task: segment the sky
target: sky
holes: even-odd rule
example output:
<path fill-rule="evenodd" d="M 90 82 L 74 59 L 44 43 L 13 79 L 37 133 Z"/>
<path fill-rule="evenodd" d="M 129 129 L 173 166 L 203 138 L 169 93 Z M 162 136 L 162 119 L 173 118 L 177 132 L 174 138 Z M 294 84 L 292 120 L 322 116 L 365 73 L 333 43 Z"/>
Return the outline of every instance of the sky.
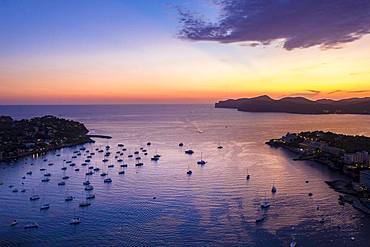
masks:
<path fill-rule="evenodd" d="M 0 104 L 105 104 L 128 103 L 212 103 L 216 101 L 231 98 L 251 97 L 266 94 L 276 98 L 288 96 L 301 96 L 313 99 L 330 98 L 370 97 L 370 1 L 366 0 L 298 0 L 137 0 L 133 1 L 125 0 L 0 0 Z"/>

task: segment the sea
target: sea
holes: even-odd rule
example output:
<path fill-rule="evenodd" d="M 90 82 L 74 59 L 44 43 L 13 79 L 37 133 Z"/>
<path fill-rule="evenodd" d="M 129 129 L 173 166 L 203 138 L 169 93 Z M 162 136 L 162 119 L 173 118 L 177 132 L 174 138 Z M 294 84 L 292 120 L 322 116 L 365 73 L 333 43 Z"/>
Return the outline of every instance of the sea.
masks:
<path fill-rule="evenodd" d="M 92 134 L 109 135 L 112 139 L 95 139 L 95 143 L 56 150 L 43 155 L 21 158 L 16 162 L 0 164 L 0 246 L 233 246 L 289 246 L 293 240 L 300 246 L 369 246 L 370 234 L 370 218 L 349 205 L 338 205 L 339 193 L 329 188 L 325 181 L 348 178 L 322 165 L 307 161 L 293 161 L 295 155 L 285 150 L 272 148 L 264 143 L 272 138 L 278 138 L 289 132 L 320 130 L 359 135 L 370 135 L 370 116 L 360 115 L 308 115 L 273 113 L 250 113 L 227 109 L 217 109 L 212 105 L 57 105 L 53 106 L 0 106 L 0 115 L 8 115 L 16 119 L 20 119 L 46 115 L 52 115 L 83 122 Z M 90 200 L 91 206 L 81 208 L 78 203 L 85 202 L 87 194 L 95 194 L 95 199 Z M 112 153 L 107 162 L 103 162 L 104 154 L 95 150 L 105 150 L 108 144 Z M 135 158 L 128 158 L 137 150 L 144 166 L 137 167 Z M 95 190 L 86 193 L 83 183 L 87 178 Z M 89 165 L 102 169 L 86 178 Z M 29 222 L 36 222 L 40 227 L 32 229 L 23 229 Z M 95 152 L 88 166 L 81 166 L 89 154 Z M 112 179 L 112 183 L 104 183 L 103 170 Z M 72 226 L 69 221 L 78 216 L 82 222 Z M 269 209 L 261 209 L 260 204 L 266 200 L 270 203 Z M 57 186 L 64 176 L 69 176 L 65 186 Z M 51 174 L 49 182 L 41 182 L 46 172 Z M 159 161 L 150 161 L 154 154 L 161 154 Z M 36 193 L 41 199 L 34 201 L 28 199 Z M 121 169 L 117 156 L 128 166 Z M 51 204 L 48 210 L 39 210 L 43 204 Z M 189 156 L 183 152 L 191 148 L 195 153 Z M 205 166 L 196 164 L 199 159 L 206 160 Z M 67 195 L 74 196 L 73 201 L 65 202 Z M 271 193 L 272 185 L 278 189 L 276 193 Z M 82 155 L 72 158 L 78 150 Z M 70 167 L 68 161 L 75 163 L 76 167 Z M 256 219 L 262 217 L 263 221 L 256 224 Z M 19 224 L 10 226 L 15 219 Z M 123 152 L 120 143 L 128 150 Z M 148 156 L 141 150 L 146 148 Z M 123 169 L 126 174 L 118 174 Z M 12 192 L 15 187 L 19 192 Z M 246 179 L 248 173 L 251 179 Z"/>

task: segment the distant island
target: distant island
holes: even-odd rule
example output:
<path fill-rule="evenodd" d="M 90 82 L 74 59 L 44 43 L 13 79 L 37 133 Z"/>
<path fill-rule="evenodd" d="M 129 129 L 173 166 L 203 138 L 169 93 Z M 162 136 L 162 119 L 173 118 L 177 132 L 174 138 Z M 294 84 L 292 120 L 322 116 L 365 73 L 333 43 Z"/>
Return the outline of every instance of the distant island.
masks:
<path fill-rule="evenodd" d="M 315 101 L 307 99 L 303 97 L 287 97 L 277 100 L 273 99 L 266 95 L 252 98 L 230 99 L 215 103 L 215 108 L 228 108 L 237 109 L 238 111 L 253 112 L 275 112 L 301 114 L 370 114 L 370 97 L 362 98 L 352 98 L 339 100 L 323 99 L 317 100 Z"/>
<path fill-rule="evenodd" d="M 281 147 L 297 154 L 297 157 L 293 160 L 306 160 L 318 162 L 343 173 L 351 178 L 351 181 L 338 180 L 326 182 L 329 186 L 338 192 L 344 194 L 339 197 L 339 204 L 350 203 L 355 208 L 364 212 L 370 215 L 370 137 L 362 136 L 353 136 L 320 131 L 314 131 L 312 132 L 288 133 L 283 137 L 276 139 L 271 139 L 265 143 L 273 147 Z"/>
<path fill-rule="evenodd" d="M 37 153 L 44 153 L 50 150 L 87 143 L 94 142 L 87 133 L 90 131 L 82 123 L 75 121 L 49 116 L 38 117 L 30 119 L 25 119 L 17 121 L 8 116 L 0 116 L 0 161 L 5 161 L 14 160 L 20 157 Z"/>

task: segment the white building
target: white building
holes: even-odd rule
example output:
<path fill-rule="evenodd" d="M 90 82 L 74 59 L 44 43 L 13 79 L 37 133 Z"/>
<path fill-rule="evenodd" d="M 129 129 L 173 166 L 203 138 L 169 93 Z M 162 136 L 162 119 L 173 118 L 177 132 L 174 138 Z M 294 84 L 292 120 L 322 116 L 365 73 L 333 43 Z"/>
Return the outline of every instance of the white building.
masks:
<path fill-rule="evenodd" d="M 349 164 L 368 164 L 369 162 L 369 153 L 365 151 L 361 151 L 363 152 L 358 152 L 351 154 L 345 154 L 343 158 L 344 159 L 344 163 Z"/>

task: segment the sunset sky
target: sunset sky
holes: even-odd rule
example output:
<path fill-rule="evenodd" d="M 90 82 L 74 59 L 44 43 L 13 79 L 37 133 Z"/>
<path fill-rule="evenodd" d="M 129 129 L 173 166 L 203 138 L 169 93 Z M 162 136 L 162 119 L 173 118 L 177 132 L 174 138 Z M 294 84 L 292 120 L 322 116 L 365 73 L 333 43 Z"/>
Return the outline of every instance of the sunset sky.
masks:
<path fill-rule="evenodd" d="M 333 0 L 329 1 L 307 0 L 221 1 L 217 4 L 212 1 L 108 0 L 63 1 L 57 0 L 0 0 L 0 104 L 54 104 L 137 103 L 208 103 L 227 98 L 249 97 L 266 94 L 276 98 L 290 95 L 314 98 L 337 98 L 370 96 L 370 34 L 370 1 Z"/>

